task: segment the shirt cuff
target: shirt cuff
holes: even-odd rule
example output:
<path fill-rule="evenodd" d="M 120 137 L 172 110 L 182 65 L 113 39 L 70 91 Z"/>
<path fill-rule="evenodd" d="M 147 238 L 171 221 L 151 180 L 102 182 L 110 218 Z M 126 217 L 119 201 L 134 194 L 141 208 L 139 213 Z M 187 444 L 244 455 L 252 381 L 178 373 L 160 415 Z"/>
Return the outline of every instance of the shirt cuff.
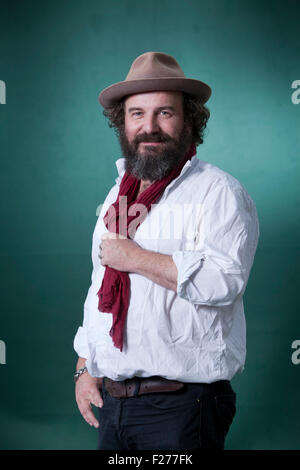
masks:
<path fill-rule="evenodd" d="M 173 253 L 172 258 L 176 266 L 178 272 L 177 285 L 177 294 L 184 299 L 189 300 L 186 290 L 189 279 L 193 274 L 196 271 L 202 266 L 203 262 L 206 258 L 205 254 L 203 252 L 187 251 L 177 251 Z"/>
<path fill-rule="evenodd" d="M 83 358 L 88 359 L 90 354 L 89 349 L 87 338 L 86 329 L 83 327 L 79 327 L 75 336 L 73 345 L 74 349 L 78 355 L 79 357 Z"/>

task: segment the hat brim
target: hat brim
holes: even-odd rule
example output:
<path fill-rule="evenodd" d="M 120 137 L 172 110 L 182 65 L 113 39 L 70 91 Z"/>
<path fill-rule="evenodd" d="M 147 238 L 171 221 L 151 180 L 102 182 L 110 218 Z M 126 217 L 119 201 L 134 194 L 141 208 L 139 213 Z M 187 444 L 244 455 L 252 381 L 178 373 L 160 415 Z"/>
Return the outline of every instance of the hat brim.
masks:
<path fill-rule="evenodd" d="M 151 91 L 181 91 L 200 98 L 204 104 L 211 96 L 211 88 L 203 82 L 194 79 L 173 77 L 175 78 L 154 78 L 125 81 L 119 82 L 104 89 L 99 95 L 99 103 L 105 108 L 109 108 L 116 104 L 122 98 L 129 95 Z"/>

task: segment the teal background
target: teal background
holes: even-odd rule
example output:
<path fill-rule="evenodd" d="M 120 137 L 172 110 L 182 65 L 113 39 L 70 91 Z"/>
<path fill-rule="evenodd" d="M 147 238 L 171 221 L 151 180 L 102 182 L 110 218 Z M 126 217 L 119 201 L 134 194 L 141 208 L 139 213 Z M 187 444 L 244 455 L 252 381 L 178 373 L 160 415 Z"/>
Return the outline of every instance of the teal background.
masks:
<path fill-rule="evenodd" d="M 198 147 L 198 157 L 214 164 L 233 175 L 244 185 L 256 204 L 260 222 L 260 238 L 254 264 L 244 299 L 247 325 L 247 357 L 245 371 L 234 378 L 232 384 L 238 395 L 237 413 L 227 439 L 227 449 L 300 449 L 300 366 L 292 363 L 292 342 L 300 337 L 300 320 L 297 294 L 299 287 L 299 192 L 300 105 L 292 104 L 291 82 L 300 78 L 299 2 L 255 0 L 244 2 L 228 0 L 93 1 L 66 0 L 38 1 L 0 1 L 0 79 L 6 82 L 6 105 L 0 105 L 1 207 L 0 279 L 1 291 L 0 339 L 6 342 L 6 364 L 0 366 L 0 449 L 96 449 L 97 432 L 83 421 L 76 407 L 72 378 L 76 357 L 73 347 L 73 337 L 82 321 L 84 300 L 90 283 L 92 234 L 96 220 L 96 208 L 102 202 L 117 176 L 115 162 L 121 156 L 117 138 L 107 124 L 97 100 L 99 92 L 106 86 L 124 79 L 133 60 L 145 51 L 160 51 L 171 54 L 177 59 L 187 76 L 205 81 L 212 87 L 213 93 L 208 103 L 211 114 L 204 144 Z"/>

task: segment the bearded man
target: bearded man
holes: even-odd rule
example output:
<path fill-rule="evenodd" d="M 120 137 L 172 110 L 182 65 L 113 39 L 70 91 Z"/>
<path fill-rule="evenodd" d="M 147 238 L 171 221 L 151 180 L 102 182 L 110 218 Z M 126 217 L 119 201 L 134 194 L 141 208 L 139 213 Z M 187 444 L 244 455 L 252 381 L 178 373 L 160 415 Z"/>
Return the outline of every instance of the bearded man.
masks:
<path fill-rule="evenodd" d="M 79 357 L 75 377 L 75 392 L 77 404 L 84 420 L 99 430 L 98 449 L 125 450 L 224 449 L 225 439 L 236 412 L 236 394 L 231 385 L 232 376 L 244 369 L 246 350 L 243 296 L 252 266 L 259 236 L 259 225 L 255 205 L 246 190 L 238 180 L 216 166 L 197 158 L 196 146 L 203 143 L 204 132 L 210 113 L 205 104 L 211 94 L 211 88 L 201 81 L 187 78 L 173 56 L 157 52 L 148 52 L 135 59 L 125 80 L 105 88 L 98 97 L 105 114 L 118 136 L 123 157 L 116 162 L 119 175 L 105 200 L 94 231 L 92 254 L 93 267 L 92 282 L 85 301 L 83 325 L 79 327 L 74 340 L 74 347 Z M 99 416 L 96 420 L 91 404 L 99 408 Z"/>

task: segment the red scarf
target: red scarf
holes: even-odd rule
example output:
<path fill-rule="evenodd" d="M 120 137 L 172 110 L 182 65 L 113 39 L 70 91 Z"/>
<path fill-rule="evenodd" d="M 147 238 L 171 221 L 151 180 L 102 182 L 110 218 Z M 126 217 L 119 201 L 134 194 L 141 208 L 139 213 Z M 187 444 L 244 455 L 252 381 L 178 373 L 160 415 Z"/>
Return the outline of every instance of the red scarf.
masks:
<path fill-rule="evenodd" d="M 193 157 L 196 153 L 196 147 L 193 143 L 181 163 L 174 168 L 166 177 L 151 184 L 151 186 L 144 190 L 136 200 L 140 185 L 140 180 L 125 171 L 120 186 L 117 200 L 110 206 L 103 219 L 107 229 L 114 227 L 115 232 L 119 234 L 119 224 L 121 212 L 124 207 L 127 212 L 127 226 L 125 227 L 127 231 L 127 238 L 133 238 L 135 234 L 128 234 L 128 228 L 130 224 L 138 215 L 128 216 L 128 210 L 134 204 L 143 204 L 147 210 L 146 215 L 150 210 L 152 205 L 162 194 L 167 185 L 179 175 L 185 163 Z M 114 345 L 122 351 L 123 341 L 123 331 L 129 305 L 130 289 L 130 280 L 127 272 L 118 271 L 108 266 L 106 266 L 102 284 L 97 294 L 99 299 L 98 308 L 100 312 L 112 313 L 113 319 L 112 326 L 109 333 L 113 340 Z M 122 202 L 122 196 L 127 196 L 127 205 L 123 204 L 120 209 L 120 202 Z M 138 227 L 143 220 L 141 220 L 135 228 L 135 232 Z M 110 211 L 110 208 L 115 209 Z"/>

